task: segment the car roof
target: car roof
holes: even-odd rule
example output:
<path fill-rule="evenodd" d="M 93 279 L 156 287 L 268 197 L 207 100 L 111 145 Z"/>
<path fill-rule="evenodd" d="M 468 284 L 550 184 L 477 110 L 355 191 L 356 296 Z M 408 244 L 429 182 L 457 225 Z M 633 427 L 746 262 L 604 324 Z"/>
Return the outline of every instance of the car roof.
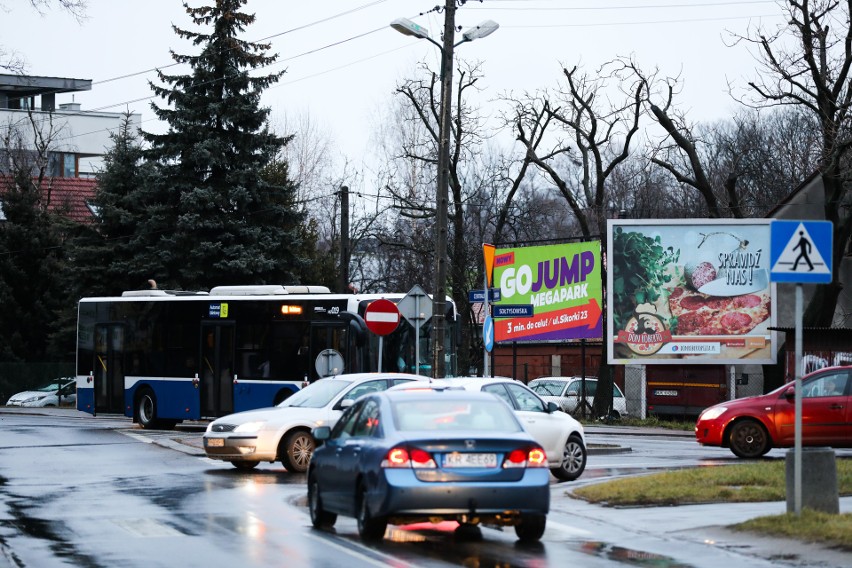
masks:
<path fill-rule="evenodd" d="M 476 385 L 486 383 L 492 384 L 495 383 L 510 383 L 523 384 L 523 382 L 507 377 L 498 376 L 496 377 L 488 377 L 471 376 L 467 377 L 448 377 L 445 379 L 436 379 L 436 382 L 444 382 L 448 385 L 457 387 L 461 386 L 465 387 L 471 385 Z"/>
<path fill-rule="evenodd" d="M 368 396 L 377 396 L 384 397 L 391 401 L 433 399 L 454 400 L 452 401 L 467 400 L 494 400 L 494 395 L 485 392 L 468 390 L 457 388 L 439 388 L 417 389 L 390 389 L 373 393 Z"/>
<path fill-rule="evenodd" d="M 398 379 L 421 380 L 428 380 L 429 377 L 407 373 L 395 372 L 364 372 L 362 373 L 351 373 L 328 376 L 317 380 L 346 380 L 352 382 L 363 382 L 368 380 L 383 379 Z"/>
<path fill-rule="evenodd" d="M 543 380 L 556 381 L 572 381 L 581 380 L 584 378 L 580 376 L 547 376 L 543 377 L 539 377 L 529 382 L 541 381 Z M 596 381 L 598 377 L 591 376 L 587 376 L 584 380 L 589 380 Z"/>

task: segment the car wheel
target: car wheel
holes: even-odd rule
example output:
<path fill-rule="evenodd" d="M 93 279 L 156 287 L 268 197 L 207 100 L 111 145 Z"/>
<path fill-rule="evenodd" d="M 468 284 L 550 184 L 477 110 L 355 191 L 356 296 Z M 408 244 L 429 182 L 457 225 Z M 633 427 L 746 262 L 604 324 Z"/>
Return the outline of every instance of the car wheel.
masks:
<path fill-rule="evenodd" d="M 518 538 L 521 542 L 536 542 L 543 536 L 546 525 L 546 515 L 534 514 L 522 515 L 520 522 L 515 525 L 515 531 Z"/>
<path fill-rule="evenodd" d="M 156 398 L 152 391 L 146 390 L 139 395 L 137 400 L 136 411 L 136 415 L 137 421 L 141 428 L 146 429 L 153 429 L 158 427 Z"/>
<path fill-rule="evenodd" d="M 583 472 L 585 468 L 587 459 L 587 450 L 580 436 L 576 434 L 571 434 L 565 444 L 563 451 L 561 463 L 559 467 L 551 469 L 552 474 L 561 481 L 571 481 L 577 479 Z"/>
<path fill-rule="evenodd" d="M 359 534 L 363 541 L 378 541 L 383 538 L 388 524 L 387 518 L 383 517 L 373 517 L 370 512 L 366 493 L 366 489 L 362 487 L 359 491 L 358 495 L 357 510 L 357 525 Z"/>
<path fill-rule="evenodd" d="M 762 424 L 755 420 L 751 419 L 745 419 L 734 424 L 730 432 L 729 439 L 729 446 L 732 452 L 737 456 L 741 458 L 757 458 L 766 454 L 770 450 L 770 445 L 768 435 Z"/>
<path fill-rule="evenodd" d="M 337 519 L 337 514 L 326 511 L 322 508 L 322 503 L 319 494 L 318 483 L 313 475 L 309 478 L 308 489 L 308 501 L 310 516 L 312 524 L 315 528 L 328 528 L 333 527 Z"/>
<path fill-rule="evenodd" d="M 251 461 L 235 461 L 230 462 L 233 466 L 240 470 L 245 471 L 249 471 L 255 469 L 259 464 L 259 462 Z"/>
<path fill-rule="evenodd" d="M 304 473 L 307 471 L 311 456 L 315 448 L 315 441 L 309 432 L 297 431 L 288 434 L 284 439 L 284 447 L 279 449 L 279 455 L 282 463 L 287 470 L 292 473 Z"/>

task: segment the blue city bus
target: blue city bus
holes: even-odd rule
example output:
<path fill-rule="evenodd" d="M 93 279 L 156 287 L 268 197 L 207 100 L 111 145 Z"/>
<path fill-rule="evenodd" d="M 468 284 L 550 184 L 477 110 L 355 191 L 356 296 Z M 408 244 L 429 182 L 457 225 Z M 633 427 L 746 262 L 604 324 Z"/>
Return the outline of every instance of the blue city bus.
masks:
<path fill-rule="evenodd" d="M 208 292 L 141 290 L 123 292 L 122 296 L 84 298 L 79 301 L 76 357 L 77 409 L 89 413 L 124 414 L 144 428 L 173 428 L 179 421 L 218 417 L 235 412 L 275 405 L 312 381 L 335 374 L 371 371 L 399 371 L 430 374 L 430 319 L 415 329 L 404 317 L 394 332 L 380 339 L 368 330 L 363 318 L 367 305 L 382 297 L 398 303 L 406 294 L 334 294 L 323 286 L 216 286 Z M 445 355 L 448 375 L 455 375 L 458 329 L 456 306 L 447 298 Z M 420 363 L 413 361 L 419 352 Z"/>

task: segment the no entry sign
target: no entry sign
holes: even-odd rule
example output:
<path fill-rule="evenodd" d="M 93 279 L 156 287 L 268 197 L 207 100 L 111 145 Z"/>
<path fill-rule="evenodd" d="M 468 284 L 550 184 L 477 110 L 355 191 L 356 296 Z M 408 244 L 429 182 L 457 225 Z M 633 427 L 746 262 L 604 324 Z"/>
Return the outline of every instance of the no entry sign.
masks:
<path fill-rule="evenodd" d="M 386 299 L 381 299 L 371 302 L 366 309 L 364 319 L 369 330 L 378 335 L 383 336 L 392 333 L 398 326 L 400 319 L 400 313 L 395 303 Z"/>

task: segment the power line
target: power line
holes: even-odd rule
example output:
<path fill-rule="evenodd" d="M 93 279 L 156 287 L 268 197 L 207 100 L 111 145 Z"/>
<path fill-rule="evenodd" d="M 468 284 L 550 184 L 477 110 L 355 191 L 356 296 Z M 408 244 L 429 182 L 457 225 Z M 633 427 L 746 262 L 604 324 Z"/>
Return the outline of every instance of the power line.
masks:
<path fill-rule="evenodd" d="M 505 28 L 580 28 L 630 25 L 667 24 L 742 19 L 746 16 L 722 16 L 724 17 L 681 19 L 671 20 L 592 23 L 577 23 L 561 24 L 555 23 L 535 25 L 506 25 Z M 531 10 L 594 10 L 617 9 L 654 9 L 674 7 L 688 8 L 737 4 L 759 4 L 774 3 L 774 0 L 752 0 L 740 2 L 727 1 L 723 2 L 692 4 L 675 4 L 667 5 L 653 4 L 609 7 L 603 6 L 584 7 L 522 8 Z M 401 49 L 406 49 L 410 45 L 404 45 L 397 48 L 384 51 L 331 68 L 270 86 L 267 90 L 290 85 L 350 67 L 385 55 Z M 386 29 L 386 25 L 341 40 L 329 43 L 317 48 L 308 50 L 293 56 L 272 62 L 261 69 L 281 64 L 362 38 Z M 264 41 L 321 24 L 385 2 L 388 0 L 377 0 L 346 11 L 262 38 L 256 42 Z M 88 116 L 94 113 L 106 111 L 115 107 L 128 107 L 132 104 L 154 100 L 158 96 L 154 94 L 78 112 L 63 112 L 62 116 Z M 145 74 L 177 65 L 173 64 L 119 76 L 95 82 L 94 86 Z M 114 132 L 119 127 L 66 135 L 55 140 L 66 141 L 103 132 Z M 780 16 L 774 15 L 747 16 L 747 18 L 758 18 Z M 159 120 L 155 117 L 141 121 L 140 124 Z M 44 124 L 49 118 L 42 118 L 39 123 Z M 516 10 L 521 8 L 494 8 Z M 472 6 L 477 9 L 485 8 L 480 6 Z M 13 127 L 9 123 L 7 131 Z M 508 3 L 516 0 L 504 0 Z M 496 1 L 490 0 L 489 5 Z"/>
<path fill-rule="evenodd" d="M 684 8 L 690 9 L 701 7 L 716 7 L 733 5 L 768 4 L 777 5 L 777 0 L 725 0 L 718 2 L 702 2 L 678 4 L 640 4 L 618 5 L 572 6 L 546 7 L 535 6 L 531 7 L 527 5 L 520 7 L 495 7 L 491 4 L 500 3 L 519 2 L 525 4 L 548 0 L 489 0 L 487 7 L 474 5 L 470 7 L 475 10 L 522 11 L 532 12 L 537 11 L 583 11 L 632 10 L 659 9 Z M 561 3 L 563 0 L 554 0 Z"/>

